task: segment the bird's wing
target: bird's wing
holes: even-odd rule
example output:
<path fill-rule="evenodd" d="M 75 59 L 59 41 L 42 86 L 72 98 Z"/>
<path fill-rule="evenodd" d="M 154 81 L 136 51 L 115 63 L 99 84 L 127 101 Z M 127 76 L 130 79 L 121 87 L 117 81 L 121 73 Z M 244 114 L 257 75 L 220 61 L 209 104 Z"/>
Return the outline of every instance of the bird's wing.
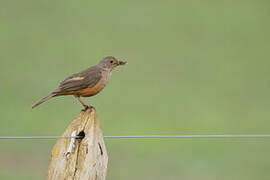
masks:
<path fill-rule="evenodd" d="M 70 76 L 60 83 L 58 90 L 62 92 L 67 92 L 79 90 L 96 85 L 100 80 L 102 76 L 101 74 L 101 70 L 99 68 L 95 67 L 91 67 L 91 68 L 85 70 L 79 73 L 74 74 Z"/>

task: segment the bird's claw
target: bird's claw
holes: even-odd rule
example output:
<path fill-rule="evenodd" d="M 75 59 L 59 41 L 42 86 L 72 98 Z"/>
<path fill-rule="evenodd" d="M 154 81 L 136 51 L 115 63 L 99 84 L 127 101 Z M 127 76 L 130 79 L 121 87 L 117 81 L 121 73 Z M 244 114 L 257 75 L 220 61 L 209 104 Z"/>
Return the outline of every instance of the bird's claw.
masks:
<path fill-rule="evenodd" d="M 81 111 L 87 111 L 89 109 L 95 108 L 93 106 L 89 105 L 83 105 L 84 107 L 85 108 Z"/>

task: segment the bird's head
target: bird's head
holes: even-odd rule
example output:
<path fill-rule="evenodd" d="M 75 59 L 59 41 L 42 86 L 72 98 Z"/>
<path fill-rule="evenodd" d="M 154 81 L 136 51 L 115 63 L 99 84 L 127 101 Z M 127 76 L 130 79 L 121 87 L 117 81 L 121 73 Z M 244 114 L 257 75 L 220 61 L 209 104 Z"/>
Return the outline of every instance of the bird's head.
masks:
<path fill-rule="evenodd" d="M 99 66 L 105 69 L 111 70 L 115 68 L 115 67 L 120 65 L 124 65 L 128 62 L 121 61 L 112 56 L 108 56 L 104 58 L 99 62 L 98 66 Z"/>

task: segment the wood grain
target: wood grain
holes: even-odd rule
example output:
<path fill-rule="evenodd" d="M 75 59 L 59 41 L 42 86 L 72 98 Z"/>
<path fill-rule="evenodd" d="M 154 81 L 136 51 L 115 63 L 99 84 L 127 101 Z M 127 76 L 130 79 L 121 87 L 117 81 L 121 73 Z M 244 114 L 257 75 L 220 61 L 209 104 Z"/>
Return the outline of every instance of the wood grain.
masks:
<path fill-rule="evenodd" d="M 108 159 L 107 153 L 104 142 L 102 132 L 100 128 L 98 118 L 95 109 L 91 108 L 81 112 L 77 118 L 71 123 L 62 136 L 71 136 L 76 130 L 76 136 L 81 132 L 85 132 L 85 136 L 82 140 L 76 139 L 73 146 L 71 145 L 72 139 L 59 139 L 56 143 L 51 152 L 51 161 L 49 165 L 48 171 L 47 180 L 105 180 L 106 176 L 107 167 Z"/>

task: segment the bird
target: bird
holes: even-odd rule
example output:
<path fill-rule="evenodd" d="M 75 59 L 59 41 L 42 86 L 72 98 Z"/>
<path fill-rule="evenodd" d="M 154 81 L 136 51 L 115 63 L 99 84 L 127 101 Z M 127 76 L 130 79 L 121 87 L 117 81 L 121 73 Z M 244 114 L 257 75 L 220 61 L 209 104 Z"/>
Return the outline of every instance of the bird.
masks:
<path fill-rule="evenodd" d="M 54 97 L 68 95 L 73 95 L 82 105 L 85 109 L 93 107 L 89 105 L 88 105 L 83 101 L 82 101 L 80 97 L 88 97 L 93 96 L 99 93 L 106 85 L 111 76 L 112 72 L 113 69 L 120 65 L 124 65 L 128 63 L 126 61 L 122 61 L 112 56 L 107 56 L 102 59 L 97 65 L 90 67 L 78 73 L 73 74 L 62 81 L 57 89 L 53 90 L 49 95 L 43 98 L 32 106 L 32 110 L 33 109 L 44 102 Z"/>

